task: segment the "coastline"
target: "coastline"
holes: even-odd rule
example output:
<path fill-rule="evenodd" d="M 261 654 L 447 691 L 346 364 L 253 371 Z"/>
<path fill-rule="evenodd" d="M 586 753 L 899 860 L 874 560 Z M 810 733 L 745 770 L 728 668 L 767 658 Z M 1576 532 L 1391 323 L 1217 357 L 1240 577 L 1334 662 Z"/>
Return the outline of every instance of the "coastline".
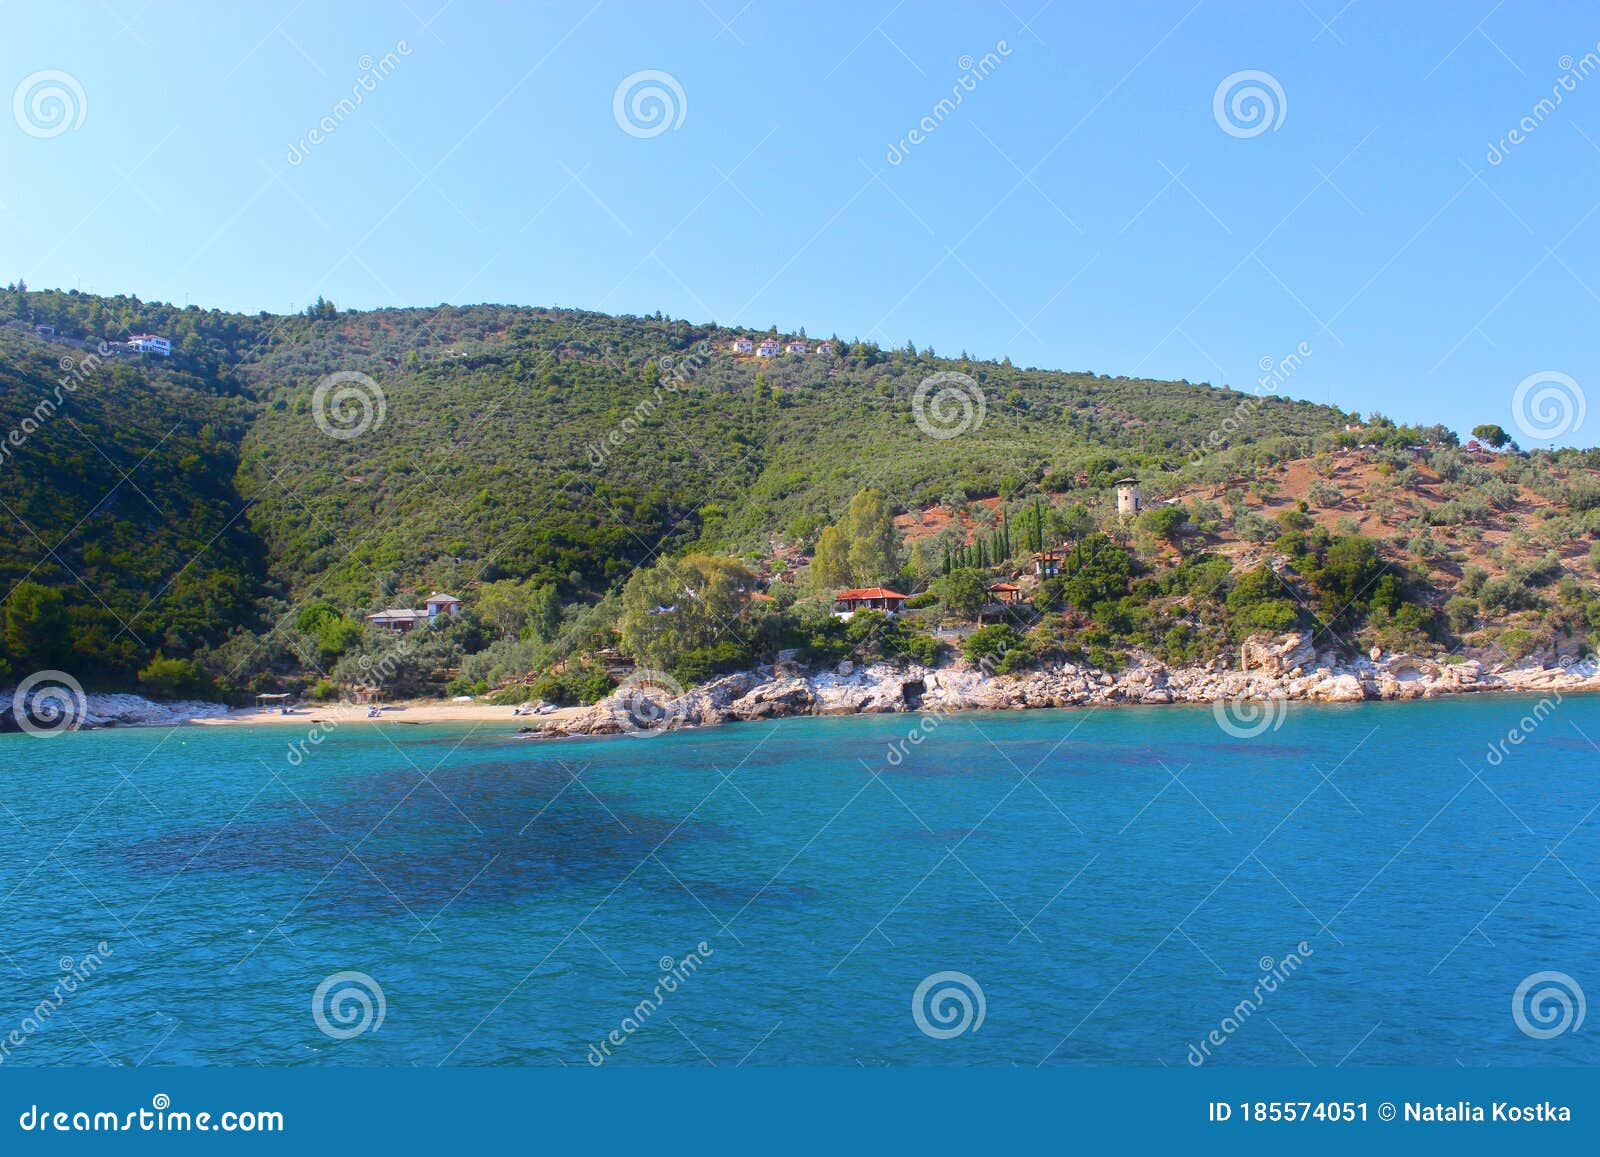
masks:
<path fill-rule="evenodd" d="M 1300 632 L 1276 637 L 1253 636 L 1241 648 L 1239 669 L 1220 661 L 1174 668 L 1141 654 L 1117 673 L 1070 663 L 1012 675 L 994 675 L 965 663 L 939 668 L 881 663 L 859 668 L 843 663 L 836 672 L 808 673 L 786 663 L 728 675 L 672 697 L 644 683 L 625 686 L 587 709 L 570 709 L 519 728 L 527 738 L 546 739 L 669 730 L 793 716 L 984 711 L 1169 704 L 1212 704 L 1223 728 L 1251 735 L 1281 720 L 1282 705 L 1294 701 L 1334 703 L 1411 700 L 1470 694 L 1518 693 L 1554 696 L 1600 691 L 1600 670 L 1591 658 L 1522 668 L 1462 658 L 1449 662 L 1402 654 L 1343 659 L 1316 649 L 1314 639 Z"/>
<path fill-rule="evenodd" d="M 1556 697 L 1600 691 L 1600 669 L 1592 658 L 1521 667 L 1464 659 L 1448 662 L 1403 654 L 1343 659 L 1317 649 L 1305 634 L 1253 638 L 1242 645 L 1238 668 L 1221 661 L 1171 668 L 1150 656 L 1137 655 L 1117 673 L 1071 663 L 1001 676 L 962 661 L 944 667 L 881 663 L 816 672 L 785 662 L 727 675 L 685 691 L 635 678 L 593 705 L 559 708 L 541 716 L 517 715 L 515 706 L 418 699 L 383 705 L 379 716 L 369 718 L 366 706 L 344 703 L 294 706 L 286 715 L 277 707 L 234 708 L 203 702 L 158 703 L 135 695 L 90 693 L 78 729 L 178 726 L 234 727 L 467 724 L 503 724 L 521 738 L 543 739 L 624 734 L 790 717 L 893 713 L 942 713 L 1185 703 L 1215 706 L 1220 723 L 1246 731 L 1272 723 L 1282 704 L 1294 701 L 1337 703 L 1408 700 L 1470 694 L 1521 693 Z"/>
<path fill-rule="evenodd" d="M 575 718 L 588 709 L 581 707 L 560 708 L 543 716 L 514 716 L 515 707 L 477 703 L 461 703 L 432 700 L 416 700 L 383 705 L 381 714 L 373 719 L 367 716 L 366 707 L 341 704 L 296 706 L 287 716 L 275 708 L 242 708 L 229 710 L 226 714 L 197 718 L 187 721 L 197 725 L 214 727 L 337 724 L 341 726 L 361 724 L 394 724 L 417 725 L 436 723 L 468 723 L 475 722 L 515 724 L 535 718 L 546 721 Z"/>

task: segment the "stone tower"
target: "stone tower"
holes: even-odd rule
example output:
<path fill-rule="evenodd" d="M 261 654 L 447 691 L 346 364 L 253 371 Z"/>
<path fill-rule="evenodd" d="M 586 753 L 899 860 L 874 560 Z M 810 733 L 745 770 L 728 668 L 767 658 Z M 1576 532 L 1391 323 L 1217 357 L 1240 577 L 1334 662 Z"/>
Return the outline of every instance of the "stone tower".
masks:
<path fill-rule="evenodd" d="M 1138 514 L 1142 509 L 1142 493 L 1137 479 L 1130 477 L 1116 481 L 1117 508 L 1119 517 L 1125 518 Z"/>

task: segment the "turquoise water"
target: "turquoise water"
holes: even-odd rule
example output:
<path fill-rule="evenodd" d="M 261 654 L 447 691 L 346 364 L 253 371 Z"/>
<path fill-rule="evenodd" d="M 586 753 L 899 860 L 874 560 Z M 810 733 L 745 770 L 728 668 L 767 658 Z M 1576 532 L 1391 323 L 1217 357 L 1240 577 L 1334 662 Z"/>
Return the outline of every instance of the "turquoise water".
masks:
<path fill-rule="evenodd" d="M 944 716 L 911 745 L 918 716 L 785 720 L 652 737 L 531 743 L 490 728 L 350 724 L 292 756 L 299 727 L 153 730 L 1 737 L 0 1034 L 4 1063 L 27 1065 L 707 1065 L 1185 1065 L 1214 1030 L 1208 1065 L 1591 1065 L 1600 1063 L 1600 1024 L 1539 1040 L 1517 1028 L 1512 995 L 1526 976 L 1554 970 L 1600 994 L 1600 750 L 1600 698 L 1568 699 L 1493 763 L 1485 755 L 1536 701 L 1486 698 L 1344 707 L 1293 705 L 1279 729 L 1235 739 L 1202 707 Z M 363 972 L 383 992 L 383 1021 L 345 1040 L 328 1035 L 313 1016 L 313 994 L 327 976 Z M 927 976 L 959 971 L 982 993 L 983 1021 L 943 1040 L 919 1028 L 912 996 Z M 944 1000 L 922 1019 L 933 1029 L 960 1027 L 959 1004 Z M 335 1002 L 330 1028 L 361 1028 L 358 1003 Z M 1258 993 L 1263 967 L 1284 977 Z M 590 1049 L 616 1031 L 609 1058 Z"/>

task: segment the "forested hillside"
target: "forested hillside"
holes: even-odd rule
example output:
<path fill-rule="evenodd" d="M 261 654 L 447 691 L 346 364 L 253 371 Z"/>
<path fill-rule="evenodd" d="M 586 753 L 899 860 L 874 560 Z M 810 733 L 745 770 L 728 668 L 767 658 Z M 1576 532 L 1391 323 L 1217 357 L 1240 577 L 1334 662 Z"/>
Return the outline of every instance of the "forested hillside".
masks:
<path fill-rule="evenodd" d="M 956 558 L 1001 578 L 1028 544 L 1010 520 L 1033 516 L 1035 536 L 1053 543 L 1104 530 L 1139 552 L 1107 506 L 1115 479 L 1135 473 L 1151 497 L 1196 495 L 1183 519 L 1199 536 L 1156 535 L 1186 560 L 1219 540 L 1267 542 L 1249 522 L 1274 515 L 1270 474 L 1290 460 L 1362 442 L 1344 433 L 1357 415 L 1255 391 L 1038 370 L 834 338 L 825 354 L 808 338 L 807 351 L 763 360 L 730 350 L 739 331 L 666 319 L 487 305 L 347 313 L 324 301 L 296 316 L 240 315 L 13 286 L 0 301 L 0 434 L 14 430 L 0 462 L 0 499 L 12 530 L 0 545 L 5 618 L 0 657 L 13 671 L 70 666 L 87 682 L 192 688 L 228 693 L 339 677 L 338 665 L 386 644 L 361 635 L 361 615 L 444 589 L 464 598 L 469 614 L 428 642 L 412 676 L 417 688 L 510 683 L 606 646 L 624 585 L 641 566 L 692 552 L 738 560 L 784 604 L 825 593 L 803 574 L 820 537 L 848 516 L 852 498 L 870 492 L 900 527 L 895 557 L 871 577 L 927 591 L 951 569 L 950 554 L 1007 528 L 1004 557 Z M 1403 429 L 1380 423 L 1377 438 L 1394 451 L 1455 443 L 1447 429 Z M 137 332 L 171 339 L 170 360 L 118 345 Z M 1251 502 L 1223 514 L 1219 504 L 1259 479 Z M 1562 472 L 1594 465 L 1570 454 L 1548 457 Z"/>

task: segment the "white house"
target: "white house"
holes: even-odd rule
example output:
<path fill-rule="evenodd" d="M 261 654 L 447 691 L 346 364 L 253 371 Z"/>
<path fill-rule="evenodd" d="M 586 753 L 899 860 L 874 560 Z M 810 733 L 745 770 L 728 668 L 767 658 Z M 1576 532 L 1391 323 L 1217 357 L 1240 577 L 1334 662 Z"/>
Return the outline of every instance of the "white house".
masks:
<path fill-rule="evenodd" d="M 771 358 L 779 356 L 781 349 L 781 345 L 777 339 L 765 339 L 761 344 L 756 351 L 758 357 L 765 358 Z"/>
<path fill-rule="evenodd" d="M 399 608 L 387 608 L 383 611 L 365 616 L 367 622 L 372 625 L 403 633 L 411 631 L 423 623 L 433 624 L 442 616 L 451 616 L 459 614 L 462 605 L 460 600 L 451 595 L 434 592 L 425 600 L 425 609 Z"/>
<path fill-rule="evenodd" d="M 748 338 L 738 338 L 733 341 L 731 347 L 733 353 L 740 354 L 747 354 L 752 352 L 754 348 L 754 344 L 752 340 Z"/>
<path fill-rule="evenodd" d="M 834 344 L 830 341 L 823 341 L 818 344 L 815 352 L 820 355 L 832 355 L 834 352 Z"/>
<path fill-rule="evenodd" d="M 802 340 L 795 340 L 788 343 L 786 347 L 786 352 L 790 354 L 803 354 L 807 353 L 807 343 Z"/>
<path fill-rule="evenodd" d="M 127 343 L 133 351 L 143 353 L 155 353 L 165 357 L 171 357 L 171 345 L 170 340 L 153 334 L 130 335 Z"/>

